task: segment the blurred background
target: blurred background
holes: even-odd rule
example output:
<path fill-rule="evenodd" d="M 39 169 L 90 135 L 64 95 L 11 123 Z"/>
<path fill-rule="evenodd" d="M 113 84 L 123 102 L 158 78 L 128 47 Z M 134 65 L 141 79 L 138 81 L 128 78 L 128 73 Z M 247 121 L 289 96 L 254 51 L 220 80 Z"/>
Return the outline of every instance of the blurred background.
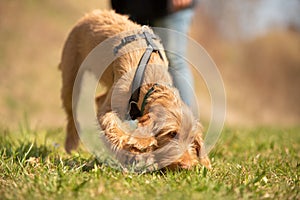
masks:
<path fill-rule="evenodd" d="M 280 0 L 230 0 L 226 1 L 212 0 L 201 0 L 197 6 L 189 35 L 205 48 L 217 65 L 223 78 L 227 95 L 227 115 L 226 124 L 232 126 L 259 126 L 264 125 L 277 126 L 291 126 L 300 125 L 300 0 L 290 0 L 284 2 Z M 97 8 L 104 9 L 111 8 L 108 0 L 79 0 L 75 1 L 71 0 L 56 1 L 50 0 L 0 0 L 0 123 L 1 127 L 16 128 L 25 120 L 29 122 L 30 126 L 37 128 L 56 128 L 65 126 L 65 115 L 61 106 L 60 95 L 61 79 L 58 67 L 64 42 L 69 32 L 78 19 L 85 13 Z M 201 101 L 200 106 L 204 119 L 207 120 L 210 114 L 210 101 L 206 90 L 199 86 L 198 96 Z"/>

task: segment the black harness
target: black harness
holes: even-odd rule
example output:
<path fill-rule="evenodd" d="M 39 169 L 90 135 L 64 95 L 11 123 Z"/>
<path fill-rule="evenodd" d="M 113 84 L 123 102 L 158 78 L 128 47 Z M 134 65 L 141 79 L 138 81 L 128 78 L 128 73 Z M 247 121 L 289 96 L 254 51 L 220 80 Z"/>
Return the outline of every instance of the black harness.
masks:
<path fill-rule="evenodd" d="M 140 60 L 134 76 L 134 78 L 131 87 L 131 96 L 128 103 L 128 112 L 132 120 L 134 120 L 143 115 L 144 108 L 146 100 L 154 90 L 154 86 L 158 84 L 156 84 L 149 90 L 145 96 L 143 101 L 141 111 L 138 107 L 138 104 L 140 93 L 141 86 L 143 82 L 145 70 L 151 56 L 154 51 L 154 53 L 158 52 L 162 60 L 164 60 L 163 55 L 161 51 L 154 42 L 153 40 L 160 40 L 158 36 L 147 31 L 145 31 L 142 33 L 128 36 L 122 39 L 120 44 L 114 48 L 116 49 L 114 49 L 115 56 L 121 48 L 127 44 L 131 42 L 135 41 L 139 39 L 144 39 L 147 43 L 147 47 L 143 55 Z"/>

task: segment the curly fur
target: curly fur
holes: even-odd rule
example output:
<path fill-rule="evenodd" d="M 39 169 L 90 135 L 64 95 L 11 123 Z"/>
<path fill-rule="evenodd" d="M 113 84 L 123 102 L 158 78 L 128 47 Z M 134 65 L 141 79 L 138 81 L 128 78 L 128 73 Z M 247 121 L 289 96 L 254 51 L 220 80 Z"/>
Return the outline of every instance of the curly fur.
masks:
<path fill-rule="evenodd" d="M 161 165 L 171 168 L 189 168 L 200 163 L 209 168 L 211 168 L 209 158 L 205 155 L 201 155 L 204 147 L 203 143 L 201 125 L 194 119 L 190 110 L 182 101 L 177 90 L 172 85 L 172 80 L 168 71 L 168 66 L 167 59 L 162 60 L 157 52 L 152 54 L 144 76 L 144 80 L 145 84 L 141 87 L 139 107 L 142 100 L 149 88 L 153 87 L 154 91 L 147 99 L 147 103 L 145 107 L 144 115 L 138 119 L 137 128 L 133 130 L 130 129 L 128 123 L 122 117 L 126 112 L 126 106 L 123 102 L 127 102 L 131 94 L 130 89 L 136 67 L 146 48 L 142 49 L 130 52 L 119 57 L 108 67 L 101 79 L 100 83 L 109 89 L 103 94 L 99 95 L 96 99 L 99 124 L 102 129 L 111 148 L 119 155 L 119 160 L 125 163 L 133 157 L 135 160 L 144 159 L 159 160 Z M 60 65 L 63 83 L 61 96 L 64 108 L 67 114 L 67 134 L 65 146 L 66 152 L 70 152 L 78 147 L 79 139 L 75 126 L 72 110 L 72 91 L 76 75 L 81 64 L 91 50 L 104 40 L 121 33 L 129 32 L 132 34 L 139 33 L 143 31 L 141 26 L 129 20 L 127 16 L 123 16 L 111 11 L 105 11 L 95 10 L 82 18 L 73 29 L 69 35 L 65 44 Z M 133 48 L 137 44 L 135 42 L 124 47 L 123 51 L 128 50 L 125 48 Z M 123 151 L 131 153 L 129 154 L 122 154 Z M 112 97 L 115 104 L 111 105 Z M 158 83 L 158 85 L 153 86 L 153 83 Z M 149 27 L 147 31 L 152 31 Z"/>

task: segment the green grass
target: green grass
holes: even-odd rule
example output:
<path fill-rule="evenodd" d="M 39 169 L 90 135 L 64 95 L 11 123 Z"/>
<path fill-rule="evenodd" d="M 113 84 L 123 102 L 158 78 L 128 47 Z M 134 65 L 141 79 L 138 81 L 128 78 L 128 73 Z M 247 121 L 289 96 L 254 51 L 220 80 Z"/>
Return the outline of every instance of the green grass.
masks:
<path fill-rule="evenodd" d="M 60 74 L 57 68 L 60 58 L 63 44 L 71 28 L 84 13 L 96 8 L 107 8 L 109 1 L 89 0 L 66 0 L 62 1 L 44 0 L 18 1 L 0 0 L 0 73 L 4 75 L 0 80 L 0 168 L 0 199 L 151 199 L 296 199 L 300 199 L 299 185 L 300 167 L 300 127 L 286 129 L 274 128 L 238 129 L 231 128 L 224 131 L 217 145 L 210 154 L 214 170 L 208 171 L 200 166 L 190 171 L 166 172 L 156 172 L 145 174 L 137 174 L 123 173 L 103 165 L 91 155 L 81 149 L 77 154 L 67 155 L 63 149 L 64 134 L 62 129 L 33 129 L 29 126 L 46 127 L 64 126 L 65 119 L 59 96 L 61 85 Z M 299 115 L 297 79 L 299 62 L 298 49 L 299 37 L 297 32 L 285 32 L 281 35 L 268 35 L 249 43 L 236 45 L 221 40 L 210 28 L 211 21 L 202 23 L 199 16 L 194 28 L 196 40 L 205 46 L 216 62 L 223 66 L 221 70 L 228 88 L 238 88 L 228 91 L 229 115 L 236 116 L 242 121 L 263 124 L 265 119 L 274 124 L 284 124 L 290 120 L 296 124 Z M 23 119 L 30 119 L 19 127 L 15 132 L 17 122 Z M 269 103 L 270 95 L 268 91 L 272 91 L 273 103 Z M 274 83 L 281 86 L 273 93 Z M 253 95 L 245 101 L 244 93 Z M 273 71 L 269 74 L 269 66 L 274 66 Z M 209 102 L 202 107 L 209 110 Z M 230 112 L 230 106 L 236 109 Z M 253 76 L 260 80 L 254 81 Z M 234 118 L 230 121 L 240 121 Z M 256 71 L 261 76 L 256 76 Z M 5 129 L 6 125 L 11 129 Z"/>
<path fill-rule="evenodd" d="M 299 180 L 300 174 L 300 161 L 299 157 L 300 147 L 300 128 L 281 129 L 269 128 L 259 128 L 248 130 L 226 129 L 222 135 L 218 144 L 210 155 L 213 165 L 213 170 L 209 171 L 200 166 L 188 171 L 160 171 L 143 174 L 124 173 L 103 165 L 91 155 L 82 150 L 72 155 L 67 155 L 63 150 L 63 133 L 61 129 L 54 130 L 34 131 L 27 126 L 21 125 L 19 131 L 10 131 L 6 129 L 1 129 L 0 140 L 0 199 L 205 199 L 300 199 L 300 184 Z"/>

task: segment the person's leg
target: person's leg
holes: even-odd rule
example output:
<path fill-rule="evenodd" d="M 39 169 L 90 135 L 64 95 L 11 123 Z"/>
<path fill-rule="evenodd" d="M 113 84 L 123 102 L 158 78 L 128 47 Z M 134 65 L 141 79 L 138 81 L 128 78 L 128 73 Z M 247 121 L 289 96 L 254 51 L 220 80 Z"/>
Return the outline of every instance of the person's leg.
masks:
<path fill-rule="evenodd" d="M 178 89 L 183 100 L 190 107 L 193 103 L 194 94 L 193 93 L 193 76 L 190 69 L 188 63 L 183 59 L 186 57 L 187 45 L 187 41 L 185 37 L 181 37 L 177 34 L 168 34 L 168 38 L 163 38 L 163 43 L 167 52 L 167 56 L 169 60 L 169 71 L 173 79 L 174 86 Z M 187 35 L 190 26 L 193 13 L 193 9 L 186 9 L 172 14 L 155 21 L 154 20 L 153 26 L 166 28 L 174 30 Z M 178 52 L 178 55 L 167 51 L 170 50 L 174 50 L 175 48 Z"/>

